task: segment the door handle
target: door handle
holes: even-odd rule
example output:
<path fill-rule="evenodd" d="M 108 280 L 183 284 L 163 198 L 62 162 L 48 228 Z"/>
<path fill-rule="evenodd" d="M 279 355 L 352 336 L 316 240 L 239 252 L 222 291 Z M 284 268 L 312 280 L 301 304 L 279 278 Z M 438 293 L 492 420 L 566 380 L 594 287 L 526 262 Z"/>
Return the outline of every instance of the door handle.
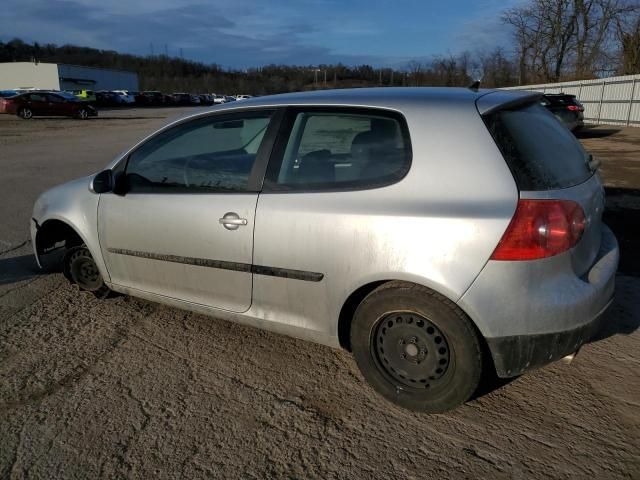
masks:
<path fill-rule="evenodd" d="M 248 221 L 244 218 L 240 218 L 238 214 L 234 212 L 227 212 L 223 217 L 219 219 L 219 223 L 223 225 L 225 229 L 231 230 L 235 230 L 239 228 L 239 226 L 243 226 L 247 225 Z"/>

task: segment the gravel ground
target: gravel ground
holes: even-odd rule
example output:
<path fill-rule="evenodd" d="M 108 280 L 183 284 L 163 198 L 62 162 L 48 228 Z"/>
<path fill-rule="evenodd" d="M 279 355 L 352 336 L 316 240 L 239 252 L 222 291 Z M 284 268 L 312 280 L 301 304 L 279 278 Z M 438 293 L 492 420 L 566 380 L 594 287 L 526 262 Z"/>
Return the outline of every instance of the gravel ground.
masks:
<path fill-rule="evenodd" d="M 242 478 L 288 477 L 293 478 L 640 478 L 640 279 L 628 268 L 624 255 L 615 304 L 607 314 L 601 334 L 568 366 L 560 362 L 491 389 L 451 414 L 428 416 L 408 412 L 384 401 L 367 386 L 348 353 L 120 295 L 104 302 L 78 292 L 57 273 L 44 275 L 35 270 L 28 240 L 28 222 L 32 204 L 39 192 L 61 182 L 101 169 L 115 154 L 181 111 L 159 109 L 110 112 L 88 122 L 60 119 L 21 121 L 0 115 L 0 317 L 0 478 L 197 477 Z M 633 191 L 640 186 L 640 129 L 598 129 L 583 134 L 583 142 L 602 159 L 606 183 L 617 188 L 618 234 L 639 221 Z"/>

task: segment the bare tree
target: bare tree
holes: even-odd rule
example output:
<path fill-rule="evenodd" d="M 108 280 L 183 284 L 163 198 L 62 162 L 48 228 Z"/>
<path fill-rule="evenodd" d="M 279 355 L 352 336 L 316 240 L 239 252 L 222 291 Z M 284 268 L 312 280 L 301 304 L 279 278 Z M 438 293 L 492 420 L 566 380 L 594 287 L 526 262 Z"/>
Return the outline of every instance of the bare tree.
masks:
<path fill-rule="evenodd" d="M 573 46 L 575 27 L 575 13 L 572 4 L 574 0 L 534 0 L 525 5 L 516 7 L 506 11 L 503 16 L 503 21 L 513 27 L 518 49 L 520 84 L 525 83 L 528 72 L 532 73 L 537 79 L 545 81 L 558 81 L 563 72 L 563 68 L 569 53 Z"/>
<path fill-rule="evenodd" d="M 517 78 L 517 66 L 509 56 L 505 52 L 503 48 L 497 47 L 492 51 L 484 53 L 480 52 L 475 55 L 479 63 L 478 68 L 480 70 L 482 79 L 482 85 L 488 87 L 501 87 L 515 85 Z"/>
<path fill-rule="evenodd" d="M 640 73 L 640 15 L 637 11 L 636 14 L 626 18 L 618 18 L 616 22 L 616 30 L 617 36 L 620 46 L 620 61 L 618 73 L 623 75 Z"/>
<path fill-rule="evenodd" d="M 640 7 L 640 0 L 531 0 L 527 3 L 507 10 L 503 15 L 503 21 L 512 28 L 513 35 L 516 42 L 520 85 L 531 80 L 558 82 L 561 78 L 575 77 L 586 78 L 595 76 L 615 70 L 617 46 L 621 43 L 615 39 L 615 28 L 623 18 L 638 11 Z"/>
<path fill-rule="evenodd" d="M 615 29 L 623 20 L 625 16 L 637 13 L 640 6 L 639 0 L 574 0 L 574 7 L 576 14 L 576 39 L 574 72 L 576 77 L 585 78 L 613 70 L 607 64 L 611 58 L 612 42 L 615 38 Z"/>

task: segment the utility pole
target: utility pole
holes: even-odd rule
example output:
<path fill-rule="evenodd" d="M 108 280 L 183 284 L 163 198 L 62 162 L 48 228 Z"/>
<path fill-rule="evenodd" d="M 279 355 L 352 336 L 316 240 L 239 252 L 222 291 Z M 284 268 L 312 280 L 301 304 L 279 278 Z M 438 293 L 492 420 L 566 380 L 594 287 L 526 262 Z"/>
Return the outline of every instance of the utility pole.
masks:
<path fill-rule="evenodd" d="M 390 86 L 393 86 L 393 81 L 394 71 L 392 67 L 390 74 Z"/>
<path fill-rule="evenodd" d="M 324 75 L 324 86 L 326 89 L 327 85 L 327 73 L 326 69 L 323 71 Z"/>
<path fill-rule="evenodd" d="M 380 68 L 379 71 L 379 84 L 381 87 L 382 83 L 382 68 Z"/>

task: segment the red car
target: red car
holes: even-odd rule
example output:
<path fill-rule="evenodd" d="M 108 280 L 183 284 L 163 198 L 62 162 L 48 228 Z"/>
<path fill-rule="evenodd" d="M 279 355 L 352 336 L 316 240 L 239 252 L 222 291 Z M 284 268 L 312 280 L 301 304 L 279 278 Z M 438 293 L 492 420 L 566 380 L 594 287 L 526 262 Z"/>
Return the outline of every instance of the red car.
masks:
<path fill-rule="evenodd" d="M 0 113 L 15 114 L 24 119 L 30 119 L 34 116 L 65 116 L 86 119 L 90 116 L 97 116 L 97 110 L 93 107 L 85 103 L 78 100 L 75 96 L 62 92 L 46 92 L 39 91 L 35 92 L 28 92 L 6 98 L 0 98 Z"/>

